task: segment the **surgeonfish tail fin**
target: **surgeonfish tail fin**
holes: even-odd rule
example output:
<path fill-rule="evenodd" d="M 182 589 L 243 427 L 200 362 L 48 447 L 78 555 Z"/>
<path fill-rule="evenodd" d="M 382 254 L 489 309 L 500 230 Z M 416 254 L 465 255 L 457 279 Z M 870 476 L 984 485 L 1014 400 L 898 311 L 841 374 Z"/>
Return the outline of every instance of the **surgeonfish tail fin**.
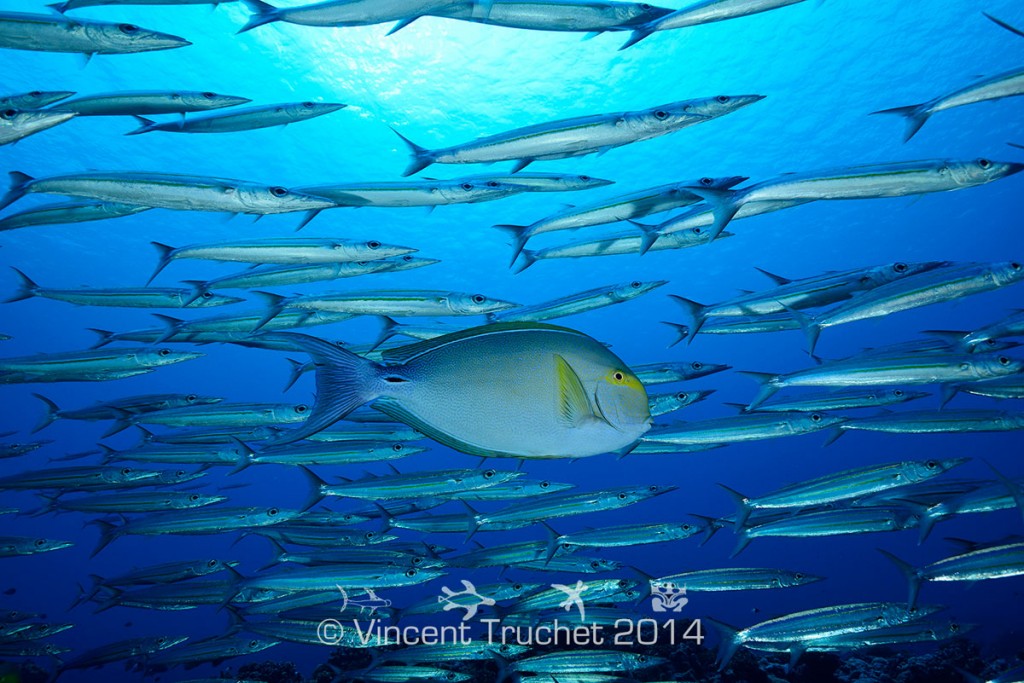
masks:
<path fill-rule="evenodd" d="M 668 348 L 673 347 L 684 340 L 691 337 L 689 326 L 682 324 L 665 321 L 661 321 L 661 323 L 670 327 L 677 333 L 675 339 L 669 344 Z"/>
<path fill-rule="evenodd" d="M 347 415 L 357 408 L 381 396 L 391 376 L 384 376 L 381 366 L 324 340 L 298 333 L 264 333 L 256 337 L 277 342 L 284 342 L 310 355 L 316 367 L 316 400 L 305 423 L 296 429 L 285 432 L 268 445 L 275 445 L 293 442 L 319 432 Z"/>
<path fill-rule="evenodd" d="M 513 267 L 517 259 L 524 249 L 526 244 L 530 237 L 529 226 L 510 224 L 497 224 L 492 227 L 503 231 L 511 237 L 513 252 L 509 268 Z"/>
<path fill-rule="evenodd" d="M 0 209 L 5 208 L 19 199 L 25 194 L 27 186 L 34 179 L 30 176 L 24 173 L 17 171 L 13 171 L 8 173 L 10 180 L 10 186 L 8 191 L 0 200 Z"/>
<path fill-rule="evenodd" d="M 779 387 L 775 386 L 774 381 L 776 375 L 769 373 L 746 371 L 737 371 L 738 374 L 744 375 L 750 377 L 761 384 L 760 392 L 748 406 L 747 409 L 749 411 L 757 408 L 778 391 Z"/>
<path fill-rule="evenodd" d="M 739 629 L 710 617 L 704 617 L 718 632 L 720 636 L 720 644 L 717 659 L 719 671 L 723 671 L 738 649 L 742 641 L 739 635 Z"/>
<path fill-rule="evenodd" d="M 693 323 L 690 333 L 690 341 L 700 331 L 706 320 L 706 306 L 689 299 L 673 294 L 668 294 L 670 298 L 685 309 L 692 319 Z"/>
<path fill-rule="evenodd" d="M 156 129 L 159 124 L 147 118 L 137 115 L 133 115 L 133 118 L 138 122 L 139 126 L 137 129 L 125 133 L 126 136 L 136 135 L 150 132 Z"/>
<path fill-rule="evenodd" d="M 402 175 L 404 177 L 410 176 L 424 169 L 433 164 L 435 160 L 433 153 L 429 150 L 416 144 L 393 128 L 392 131 L 406 143 L 412 156 L 410 163 Z"/>
<path fill-rule="evenodd" d="M 31 433 L 37 433 L 54 422 L 60 417 L 60 410 L 56 403 L 41 394 L 35 393 L 32 395 L 44 403 L 46 411 L 44 415 L 33 429 Z"/>
<path fill-rule="evenodd" d="M 879 552 L 893 562 L 904 575 L 908 581 L 909 588 L 908 597 L 908 607 L 913 608 L 916 603 L 921 581 L 920 573 L 915 567 L 892 554 L 879 548 Z"/>
<path fill-rule="evenodd" d="M 714 220 L 709 229 L 710 236 L 709 241 L 716 239 L 737 213 L 742 204 L 739 191 L 728 189 L 694 186 L 684 188 L 690 193 L 699 197 L 707 203 L 712 212 Z"/>
<path fill-rule="evenodd" d="M 906 128 L 904 134 L 904 142 L 908 142 L 920 129 L 932 114 L 923 103 L 922 104 L 899 107 L 872 112 L 872 114 L 889 114 L 903 116 L 906 120 Z"/>
<path fill-rule="evenodd" d="M 280 17 L 280 13 L 279 9 L 261 0 L 242 0 L 243 4 L 254 14 L 248 18 L 246 24 L 237 32 L 240 34 L 266 24 L 278 21 Z"/>
<path fill-rule="evenodd" d="M 174 248 L 159 242 L 154 241 L 150 243 L 158 250 L 160 259 L 153 273 L 146 283 L 147 287 L 163 269 L 169 264 L 173 257 Z"/>
<path fill-rule="evenodd" d="M 23 300 L 31 298 L 35 296 L 40 287 L 23 272 L 17 268 L 12 266 L 12 269 L 15 273 L 18 279 L 18 290 L 9 298 L 3 301 L 3 303 L 9 303 Z"/>

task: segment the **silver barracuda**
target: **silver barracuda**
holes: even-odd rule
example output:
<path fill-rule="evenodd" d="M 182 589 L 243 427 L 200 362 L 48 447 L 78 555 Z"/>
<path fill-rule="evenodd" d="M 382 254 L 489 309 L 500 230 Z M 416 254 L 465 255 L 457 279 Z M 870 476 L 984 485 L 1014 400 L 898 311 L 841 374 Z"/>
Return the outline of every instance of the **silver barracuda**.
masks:
<path fill-rule="evenodd" d="M 568 552 L 572 552 L 577 547 L 600 548 L 627 547 L 680 540 L 706 532 L 705 528 L 697 524 L 683 522 L 677 523 L 633 524 L 586 530 L 565 534 L 559 534 L 549 527 L 548 557 L 553 557 L 559 547 Z"/>
<path fill-rule="evenodd" d="M 1024 265 L 1016 262 L 986 264 L 974 263 L 945 265 L 888 283 L 858 295 L 846 302 L 815 316 L 798 313 L 793 313 L 794 318 L 801 324 L 808 339 L 809 351 L 813 352 L 822 329 L 836 325 L 888 315 L 906 310 L 948 301 L 957 300 L 966 296 L 990 291 L 1019 282 L 1024 276 Z"/>
<path fill-rule="evenodd" d="M 416 145 L 403 136 L 414 158 L 403 175 L 412 175 L 435 163 L 448 164 L 487 163 L 508 160 L 518 160 L 513 172 L 518 172 L 534 161 L 566 158 L 601 152 L 620 146 L 657 137 L 728 114 L 764 98 L 760 95 L 720 96 L 676 102 L 644 110 L 584 116 L 530 126 L 483 138 L 461 145 L 431 150 Z"/>
<path fill-rule="evenodd" d="M 633 33 L 627 42 L 618 49 L 623 50 L 639 42 L 653 33 L 659 31 L 683 28 L 748 16 L 796 4 L 804 0 L 701 0 L 657 19 L 633 28 Z"/>
<path fill-rule="evenodd" d="M 307 215 L 299 227 L 304 225 L 323 209 L 331 208 L 336 205 L 328 200 L 304 194 L 279 186 L 271 186 L 240 180 L 177 174 L 137 172 L 92 172 L 37 178 L 14 170 L 10 175 L 11 187 L 0 201 L 1 209 L 29 193 L 59 194 L 103 201 L 183 211 L 206 211 L 262 215 L 305 211 Z"/>
<path fill-rule="evenodd" d="M 127 6 L 136 5 L 143 6 L 176 5 L 218 5 L 237 0 L 63 0 L 48 6 L 61 13 L 82 8 L 98 6 Z"/>
<path fill-rule="evenodd" d="M 722 190 L 693 186 L 690 191 L 702 196 L 712 208 L 715 218 L 710 232 L 717 234 L 727 225 L 744 204 L 765 201 L 870 199 L 874 198 L 897 197 L 958 190 L 981 185 L 1013 175 L 1024 169 L 1024 164 L 1013 162 L 1001 162 L 980 158 L 975 160 L 925 160 L 858 166 L 840 169 L 789 174 L 736 190 Z"/>
<path fill-rule="evenodd" d="M 703 400 L 712 394 L 715 390 L 692 390 L 690 391 L 680 391 L 669 393 L 649 396 L 649 402 L 650 410 L 652 417 L 658 416 L 672 412 L 688 406 Z"/>
<path fill-rule="evenodd" d="M 96 54 L 126 54 L 178 48 L 188 46 L 190 42 L 180 37 L 147 29 L 128 23 L 113 23 L 90 20 L 65 18 L 58 14 L 33 14 L 14 12 L 0 12 L 0 48 L 51 52 L 78 53 L 90 56 Z"/>
<path fill-rule="evenodd" d="M 43 403 L 47 411 L 33 430 L 33 434 L 59 419 L 94 421 L 122 419 L 126 415 L 134 414 L 179 407 L 216 404 L 223 399 L 220 398 L 203 396 L 196 394 L 153 394 L 127 397 L 98 403 L 84 408 L 69 410 L 63 410 L 51 400 L 39 394 L 32 394 Z"/>
<path fill-rule="evenodd" d="M 499 224 L 494 227 L 506 231 L 513 239 L 513 264 L 530 238 L 536 235 L 557 231 L 577 229 L 632 219 L 676 209 L 700 202 L 701 198 L 687 189 L 695 183 L 705 187 L 728 189 L 746 180 L 745 176 L 718 178 L 705 177 L 694 181 L 680 181 L 609 198 L 589 205 L 571 207 L 528 225 Z"/>
<path fill-rule="evenodd" d="M 73 546 L 74 542 L 42 538 L 0 536 L 0 558 L 32 555 L 59 550 Z"/>
<path fill-rule="evenodd" d="M 246 578 L 238 581 L 239 589 L 254 589 L 291 592 L 317 590 L 335 590 L 339 587 L 365 589 L 411 586 L 421 584 L 444 575 L 445 571 L 429 568 L 383 567 L 359 564 L 346 565 L 336 564 L 327 566 L 302 566 Z"/>
<path fill-rule="evenodd" d="M 524 192 L 530 191 L 530 187 L 512 182 L 518 176 L 511 176 L 509 180 L 496 180 L 483 177 L 476 179 L 461 178 L 448 180 L 419 180 L 370 183 L 353 183 L 310 186 L 299 188 L 303 192 L 333 200 L 340 206 L 359 207 L 432 207 L 446 205 L 492 201 Z"/>
<path fill-rule="evenodd" d="M 820 581 L 825 578 L 803 572 L 768 568 L 745 568 L 731 567 L 727 568 L 691 571 L 649 580 L 652 588 L 668 586 L 683 588 L 688 592 L 708 592 L 764 590 L 802 586 Z"/>
<path fill-rule="evenodd" d="M 15 294 L 3 302 L 9 303 L 37 297 L 67 302 L 75 305 L 138 308 L 201 308 L 214 307 L 241 302 L 240 298 L 208 292 L 204 292 L 198 296 L 191 289 L 171 288 L 96 288 L 58 289 L 41 287 L 21 271 L 13 267 L 19 281 L 19 288 Z"/>
<path fill-rule="evenodd" d="M 761 496 L 749 497 L 727 487 L 722 487 L 732 495 L 739 508 L 735 524 L 737 528 L 743 527 L 748 517 L 754 510 L 795 508 L 800 509 L 842 501 L 846 501 L 927 481 L 951 469 L 967 462 L 967 457 L 942 460 L 906 461 L 845 470 L 811 480 L 796 483 Z"/>
<path fill-rule="evenodd" d="M 1006 318 L 964 335 L 960 343 L 970 349 L 982 348 L 987 342 L 1005 337 L 1014 337 L 1024 335 L 1024 311 L 1019 310 Z"/>
<path fill-rule="evenodd" d="M 586 32 L 590 34 L 620 30 L 655 19 L 671 12 L 671 10 L 643 3 L 585 0 L 461 0 L 446 10 L 431 12 L 437 16 L 525 30 Z"/>
<path fill-rule="evenodd" d="M 100 495 L 91 495 L 83 497 L 70 497 L 64 496 L 48 499 L 40 512 L 87 512 L 108 514 L 131 513 L 139 513 L 176 510 L 192 509 L 214 504 L 227 500 L 227 496 L 217 495 L 204 495 L 196 492 L 178 491 L 133 491 Z"/>
<path fill-rule="evenodd" d="M 477 643 L 447 643 L 435 645 L 413 645 L 382 653 L 380 659 L 386 662 L 403 662 L 407 664 L 413 664 L 427 662 L 494 661 L 495 656 L 511 658 L 525 654 L 530 650 L 528 646 L 511 643 L 489 643 L 485 641 Z"/>
<path fill-rule="evenodd" d="M 653 363 L 635 366 L 631 368 L 637 377 L 643 384 L 648 385 L 686 381 L 703 377 L 730 369 L 730 365 L 711 363 L 706 363 L 699 361 L 691 361 L 689 362 L 671 362 Z"/>
<path fill-rule="evenodd" d="M 306 404 L 221 403 L 211 405 L 179 407 L 147 412 L 126 419 L 129 423 L 158 424 L 175 427 L 199 426 L 254 426 L 264 424 L 281 424 L 301 422 L 306 419 L 309 408 Z"/>
<path fill-rule="evenodd" d="M 211 110 L 234 106 L 251 102 L 248 98 L 220 94 L 212 92 L 184 91 L 122 91 L 119 92 L 85 96 L 63 101 L 49 108 L 48 111 L 70 112 L 82 116 L 154 115 L 159 114 L 181 114 Z"/>
<path fill-rule="evenodd" d="M 807 413 L 793 412 L 789 413 L 777 413 L 753 414 L 666 425 L 654 428 L 642 438 L 646 442 L 686 446 L 736 443 L 807 434 L 840 425 L 849 418 L 820 412 Z"/>
<path fill-rule="evenodd" d="M 1016 377 L 1012 376 L 1002 379 L 953 385 L 951 389 L 955 392 L 962 392 L 980 396 L 1004 399 L 1015 399 L 1024 398 L 1024 377 Z"/>
<path fill-rule="evenodd" d="M 544 584 L 513 581 L 476 586 L 477 592 L 499 602 L 503 602 L 520 598 L 526 595 L 531 594 L 543 588 Z M 396 619 L 400 620 L 407 616 L 423 614 L 436 614 L 439 602 L 437 597 L 432 597 L 414 603 L 397 611 Z M 467 606 L 478 601 L 476 597 L 470 593 L 452 591 L 452 595 L 447 596 L 447 602 L 462 606 Z"/>
<path fill-rule="evenodd" d="M 0 358 L 0 383 L 91 381 L 104 381 L 123 378 L 151 372 L 156 368 L 202 357 L 204 353 L 176 351 L 166 348 L 139 347 L 135 348 L 123 348 L 107 351 L 89 351 L 57 353 L 17 358 Z"/>
<path fill-rule="evenodd" d="M 899 107 L 872 112 L 876 114 L 890 114 L 902 116 L 906 119 L 906 127 L 904 135 L 904 142 L 908 142 L 935 113 L 971 104 L 1024 95 L 1024 70 L 1016 68 L 990 77 L 978 79 L 969 85 L 920 104 Z"/>
<path fill-rule="evenodd" d="M 464 316 L 481 315 L 518 307 L 518 304 L 476 293 L 453 292 L 428 290 L 368 290 L 342 293 L 284 297 L 268 293 L 262 293 L 270 302 L 269 320 L 280 312 L 290 309 L 297 309 L 344 313 L 355 315 L 378 315 L 392 317 L 417 316 Z"/>
<path fill-rule="evenodd" d="M 188 668 L 207 662 L 217 665 L 226 660 L 257 653 L 280 644 L 279 640 L 264 639 L 233 635 L 209 638 L 166 650 L 146 658 L 144 668 L 148 670 L 160 670 L 155 667 L 170 667 L 184 665 Z"/>
<path fill-rule="evenodd" d="M 389 35 L 399 30 L 418 18 L 438 9 L 451 5 L 455 0 L 347 0 L 330 0 L 287 8 L 279 8 L 261 0 L 243 0 L 244 5 L 253 13 L 239 34 L 273 22 L 283 22 L 308 26 L 329 27 L 364 26 L 396 21 L 396 25 L 389 31 Z"/>
<path fill-rule="evenodd" d="M 61 665 L 58 670 L 58 674 L 69 670 L 94 668 L 117 661 L 147 657 L 180 644 L 187 640 L 189 636 L 151 636 L 123 640 L 106 644 L 83 653 Z"/>
<path fill-rule="evenodd" d="M 578 314 L 628 301 L 650 292 L 668 282 L 664 280 L 646 281 L 635 280 L 631 282 L 595 288 L 549 301 L 527 306 L 519 306 L 510 310 L 488 314 L 491 322 L 501 322 L 543 321 Z"/>
<path fill-rule="evenodd" d="M 41 109 L 49 105 L 75 95 L 76 93 L 72 91 L 43 91 L 35 90 L 29 92 L 11 95 L 0 96 L 0 107 L 5 108 L 12 108 L 20 110 L 34 110 Z"/>
<path fill-rule="evenodd" d="M 916 527 L 920 518 L 913 513 L 893 508 L 865 508 L 838 509 L 801 513 L 751 526 L 744 527 L 738 531 L 738 541 L 731 557 L 738 555 L 756 538 L 778 537 L 799 538 L 825 537 L 856 534 L 899 531 Z"/>
<path fill-rule="evenodd" d="M 63 224 L 94 221 L 131 215 L 150 210 L 148 207 L 108 202 L 84 201 L 72 201 L 39 206 L 6 216 L 0 220 L 0 230 L 8 230 L 45 225 Z"/>
<path fill-rule="evenodd" d="M 953 433 L 1014 431 L 1024 429 L 1024 413 L 1014 413 L 991 410 L 951 410 L 935 411 L 921 410 L 917 411 L 895 412 L 876 416 L 852 419 L 838 428 L 844 432 L 848 430 L 893 433 Z"/>
<path fill-rule="evenodd" d="M 570 650 L 563 652 L 554 652 L 518 660 L 509 664 L 509 669 L 516 672 L 550 674 L 556 677 L 563 673 L 611 672 L 630 673 L 665 664 L 668 660 L 661 657 L 615 650 Z"/>
<path fill-rule="evenodd" d="M 101 444 L 105 453 L 106 461 L 111 463 L 128 461 L 155 464 L 192 464 L 206 467 L 217 466 L 234 466 L 233 472 L 241 471 L 252 463 L 252 449 L 236 439 L 230 443 L 220 444 L 174 444 L 144 443 L 134 448 L 117 451 Z"/>
<path fill-rule="evenodd" d="M 589 190 L 614 184 L 615 181 L 593 177 L 585 174 L 539 173 L 532 172 L 511 174 L 482 174 L 462 177 L 458 180 L 473 182 L 488 182 L 507 183 L 516 185 L 528 192 L 556 192 Z"/>
<path fill-rule="evenodd" d="M 944 264 L 937 262 L 909 263 L 898 262 L 793 280 L 758 269 L 778 285 L 775 289 L 747 294 L 713 305 L 703 305 L 677 295 L 669 295 L 674 301 L 684 307 L 693 319 L 692 335 L 697 334 L 708 318 L 716 317 L 756 316 L 789 313 L 794 309 L 811 308 L 832 304 L 849 299 L 858 300 L 857 294 L 877 288 L 888 283 L 901 282 L 914 275 L 929 272 Z"/>
<path fill-rule="evenodd" d="M 251 458 L 253 464 L 274 464 L 300 466 L 327 466 L 388 461 L 405 457 L 427 451 L 428 448 L 409 444 L 401 441 L 341 441 L 303 444 L 297 443 L 281 447 L 262 449 Z"/>
<path fill-rule="evenodd" d="M 753 378 L 761 384 L 761 390 L 748 407 L 752 411 L 782 388 L 797 386 L 836 387 L 909 385 L 987 380 L 1015 375 L 1024 371 L 1024 363 L 1003 355 L 940 353 L 855 356 L 844 360 L 825 362 L 816 367 L 783 375 L 764 373 L 740 372 Z"/>
<path fill-rule="evenodd" d="M 822 392 L 811 394 L 802 394 L 797 397 L 780 399 L 757 406 L 757 412 L 784 412 L 795 411 L 802 412 L 878 408 L 907 402 L 930 396 L 927 392 L 894 388 L 892 389 L 856 389 L 844 391 Z"/>
<path fill-rule="evenodd" d="M 372 476 L 356 480 L 348 480 L 340 484 L 329 485 L 307 469 L 306 473 L 313 488 L 309 508 L 325 496 L 339 496 L 372 500 L 400 499 L 421 497 L 442 496 L 452 493 L 496 486 L 522 476 L 522 472 L 504 472 L 491 469 L 475 470 L 453 470 Z"/>
<path fill-rule="evenodd" d="M 547 480 L 532 480 L 518 479 L 498 486 L 472 490 L 455 494 L 452 499 L 468 501 L 485 501 L 506 500 L 524 498 L 531 498 L 539 495 L 563 492 L 574 488 L 573 484 L 554 482 Z"/>
<path fill-rule="evenodd" d="M 884 551 L 880 551 L 894 562 L 907 578 L 909 585 L 908 607 L 915 607 L 921 584 L 928 581 L 973 581 L 1013 577 L 1024 575 L 1024 542 L 1015 542 L 976 549 L 917 568 Z"/>
<path fill-rule="evenodd" d="M 27 137 L 66 122 L 75 116 L 73 113 L 44 111 L 25 111 L 12 108 L 0 109 L 0 146 L 14 143 Z"/>
<path fill-rule="evenodd" d="M 643 238 L 633 233 L 622 232 L 600 239 L 573 242 L 537 250 L 523 249 L 516 273 L 522 272 L 539 261 L 567 258 L 582 258 L 642 253 L 641 249 Z M 688 230 L 674 233 L 662 237 L 651 249 L 655 251 L 684 249 L 709 244 L 713 237 L 704 228 L 693 228 Z M 725 230 L 717 237 L 720 239 L 734 235 Z"/>
<path fill-rule="evenodd" d="M 347 104 L 308 102 L 292 103 L 242 108 L 200 116 L 190 117 L 179 121 L 158 123 L 137 115 L 136 120 L 142 125 L 137 129 L 126 134 L 135 135 L 157 131 L 162 132 L 202 134 L 245 131 L 277 126 L 284 126 L 329 114 L 347 107 Z"/>

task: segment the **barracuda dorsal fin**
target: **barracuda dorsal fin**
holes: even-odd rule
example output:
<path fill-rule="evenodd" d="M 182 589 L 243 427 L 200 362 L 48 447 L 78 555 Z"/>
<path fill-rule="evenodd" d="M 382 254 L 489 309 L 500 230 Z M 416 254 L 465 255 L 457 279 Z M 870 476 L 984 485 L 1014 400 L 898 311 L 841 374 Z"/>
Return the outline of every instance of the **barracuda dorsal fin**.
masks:
<path fill-rule="evenodd" d="M 417 357 L 456 342 L 480 336 L 520 330 L 548 330 L 576 334 L 581 334 L 567 328 L 542 323 L 524 322 L 507 322 L 505 323 L 494 323 L 464 330 L 400 347 L 383 351 L 381 355 L 383 361 L 395 364 L 404 364 Z"/>
<path fill-rule="evenodd" d="M 594 417 L 594 411 L 578 376 L 569 364 L 561 355 L 555 354 L 554 358 L 559 388 L 559 407 L 562 420 L 572 427 L 576 427 Z"/>

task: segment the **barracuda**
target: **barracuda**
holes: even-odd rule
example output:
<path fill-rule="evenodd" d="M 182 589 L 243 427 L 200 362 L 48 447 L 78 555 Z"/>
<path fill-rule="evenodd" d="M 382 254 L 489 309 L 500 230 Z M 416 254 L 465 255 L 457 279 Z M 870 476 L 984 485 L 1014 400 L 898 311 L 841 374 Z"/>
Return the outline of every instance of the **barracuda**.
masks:
<path fill-rule="evenodd" d="M 297 466 L 328 466 L 380 462 L 402 458 L 428 451 L 426 447 L 412 445 L 399 441 L 344 441 L 309 444 L 295 444 L 261 450 L 252 457 L 252 464 L 273 464 Z"/>
<path fill-rule="evenodd" d="M 139 128 L 125 135 L 137 135 L 156 131 L 178 133 L 203 134 L 245 131 L 278 126 L 284 126 L 325 115 L 347 107 L 347 104 L 303 102 L 233 109 L 228 112 L 218 112 L 204 116 L 191 117 L 174 122 L 157 123 L 136 114 L 135 119 L 141 124 Z"/>
<path fill-rule="evenodd" d="M 501 181 L 478 176 L 478 180 L 463 178 L 447 180 L 425 180 L 309 186 L 299 189 L 304 192 L 334 200 L 339 206 L 362 207 L 411 207 L 418 206 L 427 207 L 492 201 L 531 190 L 529 186 L 517 184 L 511 181 Z"/>
<path fill-rule="evenodd" d="M 134 348 L 123 348 L 107 351 L 89 351 L 57 353 L 25 357 L 0 359 L 0 383 L 95 381 L 104 381 L 123 378 L 148 373 L 159 367 L 199 358 L 205 354 L 195 352 L 175 351 L 165 348 L 138 347 Z"/>
<path fill-rule="evenodd" d="M 272 319 L 281 312 L 290 309 L 344 313 L 355 315 L 379 315 L 391 317 L 412 316 L 463 316 L 480 315 L 515 308 L 517 304 L 479 294 L 426 290 L 372 290 L 370 291 L 288 297 L 284 297 L 268 293 L 262 293 L 271 306 L 266 319 Z"/>
<path fill-rule="evenodd" d="M 419 472 L 410 474 L 393 473 L 389 475 L 369 476 L 356 480 L 346 480 L 340 484 L 330 485 L 309 470 L 303 469 L 313 490 L 305 508 L 310 508 L 326 496 L 338 496 L 371 500 L 382 500 L 439 496 L 444 496 L 455 492 L 472 490 L 496 486 L 522 476 L 524 472 L 500 471 L 492 469 L 476 470 L 455 470 Z"/>
<path fill-rule="evenodd" d="M 508 311 L 488 314 L 489 320 L 495 322 L 541 321 L 579 314 L 628 301 L 650 292 L 669 282 L 662 280 L 644 282 L 637 280 L 629 283 L 600 287 L 531 306 L 520 306 Z"/>
<path fill-rule="evenodd" d="M 730 369 L 731 366 L 724 364 L 706 363 L 698 361 L 688 362 L 666 362 L 645 364 L 631 367 L 631 369 L 640 381 L 646 385 L 653 385 L 691 380 L 703 377 Z"/>
<path fill-rule="evenodd" d="M 399 134 L 409 146 L 413 159 L 403 175 L 412 175 L 435 163 L 449 164 L 486 163 L 508 160 L 518 160 L 512 172 L 516 173 L 535 161 L 559 159 L 604 152 L 616 147 L 657 137 L 728 114 L 764 98 L 760 95 L 721 96 L 675 102 L 645 110 L 584 116 L 530 126 L 483 138 L 457 146 L 433 150 L 422 148 Z"/>
<path fill-rule="evenodd" d="M 781 519 L 739 529 L 737 545 L 730 557 L 735 557 L 741 552 L 756 538 L 775 537 L 806 538 L 904 530 L 916 527 L 920 521 L 919 516 L 904 510 L 889 508 L 849 508 L 796 514 Z"/>
<path fill-rule="evenodd" d="M 954 433 L 1014 431 L 1024 429 L 1024 413 L 1013 413 L 991 410 L 957 410 L 929 411 L 921 410 L 885 414 L 871 417 L 853 419 L 839 426 L 840 431 L 835 438 L 849 430 L 891 433 Z"/>
<path fill-rule="evenodd" d="M 260 0 L 243 0 L 245 6 L 254 13 L 238 33 L 243 33 L 263 25 L 277 21 L 308 26 L 329 27 L 363 26 L 396 21 L 396 25 L 388 33 L 394 33 L 418 18 L 432 11 L 454 4 L 455 0 L 330 0 L 289 8 L 278 8 Z"/>
<path fill-rule="evenodd" d="M 128 92 L 118 92 L 81 97 L 63 101 L 51 107 L 49 111 L 71 112 L 81 116 L 107 116 L 130 115 L 177 114 L 205 111 L 244 104 L 252 101 L 247 98 L 220 94 L 212 92 L 184 91 L 144 91 Z"/>
<path fill-rule="evenodd" d="M 824 577 L 790 570 L 758 568 L 734 568 L 727 568 L 692 571 L 649 580 L 652 590 L 656 587 L 671 585 L 683 588 L 688 592 L 715 592 L 776 589 L 800 586 L 824 580 Z"/>
<path fill-rule="evenodd" d="M 604 650 L 572 650 L 564 652 L 555 652 L 531 657 L 510 663 L 507 667 L 513 671 L 556 675 L 567 673 L 610 672 L 630 673 L 665 664 L 669 661 L 662 657 L 620 651 Z"/>
<path fill-rule="evenodd" d="M 528 225 L 501 224 L 493 226 L 508 233 L 513 239 L 512 266 L 529 239 L 536 235 L 557 231 L 577 229 L 638 218 L 687 206 L 700 202 L 701 198 L 688 190 L 691 185 L 698 184 L 707 187 L 727 189 L 745 181 L 747 177 L 735 176 L 734 177 L 712 178 L 707 177 L 692 181 L 682 181 L 650 188 L 606 199 L 602 202 L 578 207 L 574 206 Z"/>
<path fill-rule="evenodd" d="M 621 602 L 632 602 L 641 596 L 641 582 L 637 581 L 617 578 L 595 579 L 587 581 L 586 600 L 589 604 L 595 604 Z M 560 608 L 566 597 L 565 591 L 550 587 L 529 595 L 518 601 L 508 608 L 509 614 L 525 614 Z"/>
<path fill-rule="evenodd" d="M 928 392 L 914 391 L 897 388 L 875 390 L 857 389 L 853 390 L 811 394 L 805 394 L 800 398 L 778 400 L 758 406 L 757 412 L 780 412 L 797 411 L 801 412 L 875 408 L 904 403 L 929 396 Z"/>
<path fill-rule="evenodd" d="M 33 555 L 41 553 L 54 551 L 70 547 L 75 544 L 70 541 L 56 540 L 43 538 L 0 536 L 0 558 L 4 558 Z"/>
<path fill-rule="evenodd" d="M 916 568 L 884 550 L 880 552 L 894 562 L 908 580 L 909 586 L 908 606 L 912 608 L 916 605 L 919 590 L 922 583 L 929 581 L 973 581 L 1013 577 L 1024 575 L 1024 542 L 1017 542 L 978 549 L 938 561 L 920 568 Z"/>
<path fill-rule="evenodd" d="M 631 37 L 618 49 L 623 50 L 637 43 L 657 31 L 683 28 L 748 16 L 796 4 L 804 0 L 701 0 L 662 17 L 634 28 Z"/>
<path fill-rule="evenodd" d="M 675 411 L 702 401 L 715 392 L 715 390 L 693 390 L 689 391 L 679 391 L 667 394 L 653 395 L 649 397 L 649 404 L 652 417 L 663 415 Z"/>
<path fill-rule="evenodd" d="M 807 434 L 842 424 L 848 418 L 824 413 L 778 413 L 752 414 L 671 425 L 653 429 L 643 437 L 644 442 L 667 443 L 685 446 L 713 444 L 727 444 Z"/>
<path fill-rule="evenodd" d="M 188 636 L 154 636 L 128 639 L 106 644 L 90 650 L 59 666 L 58 675 L 69 670 L 99 667 L 113 662 L 137 658 L 145 658 L 182 643 L 188 640 Z"/>
<path fill-rule="evenodd" d="M 72 91 L 35 91 L 0 97 L 0 107 L 5 108 L 12 108 L 22 110 L 34 110 L 41 109 L 49 105 L 75 95 L 76 93 Z"/>
<path fill-rule="evenodd" d="M 91 495 L 83 497 L 71 497 L 49 498 L 44 495 L 45 505 L 37 514 L 47 512 L 81 512 L 104 513 L 139 513 L 191 509 L 208 506 L 228 499 L 224 495 L 203 495 L 195 492 L 177 491 L 138 492 L 134 491 L 101 495 Z"/>
<path fill-rule="evenodd" d="M 23 111 L 11 108 L 0 110 L 0 146 L 10 144 L 63 123 L 74 117 L 74 113 L 43 111 Z"/>
<path fill-rule="evenodd" d="M 444 11 L 433 11 L 433 15 L 493 25 L 530 30 L 587 32 L 592 35 L 606 31 L 616 31 L 669 14 L 671 10 L 643 3 L 584 0 L 462 0 Z"/>
<path fill-rule="evenodd" d="M 25 472 L 0 478 L 0 489 L 16 490 L 37 489 L 79 490 L 96 491 L 138 485 L 143 482 L 154 483 L 160 472 L 140 470 L 124 467 L 106 467 L 84 466 L 82 467 L 52 468 L 43 470 Z"/>
<path fill-rule="evenodd" d="M 128 23 L 113 23 L 90 20 L 66 18 L 58 14 L 33 14 L 14 12 L 0 12 L 0 48 L 38 51 L 85 54 L 88 58 L 96 54 L 126 54 L 178 48 L 188 46 L 190 42 L 180 37 L 147 29 Z"/>

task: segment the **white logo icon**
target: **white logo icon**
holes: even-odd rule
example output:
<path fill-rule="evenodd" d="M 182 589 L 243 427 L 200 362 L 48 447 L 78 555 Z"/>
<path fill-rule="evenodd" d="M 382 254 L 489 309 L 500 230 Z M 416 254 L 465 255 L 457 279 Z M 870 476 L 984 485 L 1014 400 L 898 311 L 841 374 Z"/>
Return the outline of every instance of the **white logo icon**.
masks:
<path fill-rule="evenodd" d="M 476 590 L 474 584 L 464 578 L 461 582 L 465 590 L 459 591 L 453 591 L 445 585 L 442 588 L 443 595 L 438 596 L 438 603 L 446 603 L 443 608 L 444 612 L 458 607 L 467 611 L 462 617 L 462 621 L 466 621 L 470 620 L 476 616 L 477 611 L 480 606 L 491 606 L 495 605 L 495 600 L 479 594 Z M 463 596 L 477 598 L 475 602 L 464 603 L 455 599 Z"/>
<path fill-rule="evenodd" d="M 686 588 L 677 586 L 671 582 L 665 582 L 663 583 L 651 583 L 652 608 L 654 612 L 681 612 L 683 607 L 689 602 L 686 596 Z"/>
<path fill-rule="evenodd" d="M 560 584 L 551 584 L 551 587 L 563 592 L 568 596 L 564 601 L 559 604 L 559 607 L 564 608 L 568 613 L 574 605 L 579 611 L 581 621 L 585 621 L 585 609 L 581 594 L 588 588 L 584 582 L 577 580 L 575 587 L 571 587 Z"/>

